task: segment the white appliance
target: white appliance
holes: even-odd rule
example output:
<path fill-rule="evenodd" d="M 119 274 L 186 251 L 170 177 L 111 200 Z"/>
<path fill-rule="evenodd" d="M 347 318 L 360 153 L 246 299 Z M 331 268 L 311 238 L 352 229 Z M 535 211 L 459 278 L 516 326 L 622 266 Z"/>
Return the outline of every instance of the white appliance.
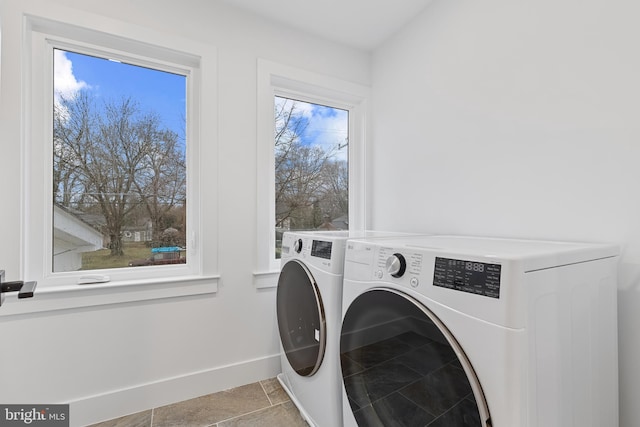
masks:
<path fill-rule="evenodd" d="M 278 282 L 276 307 L 281 346 L 282 373 L 278 375 L 278 380 L 299 409 L 302 416 L 311 426 L 334 427 L 342 424 L 342 386 L 339 355 L 339 337 L 341 325 L 341 306 L 345 243 L 349 237 L 388 238 L 401 233 L 365 231 L 361 232 L 337 231 L 301 231 L 284 233 L 282 242 L 281 271 Z"/>
<path fill-rule="evenodd" d="M 617 337 L 616 275 L 619 249 L 612 245 L 549 242 L 444 236 L 431 236 L 378 241 L 364 239 L 348 241 L 345 256 L 341 349 L 343 389 L 343 417 L 345 426 L 386 426 L 595 427 L 618 425 Z"/>
<path fill-rule="evenodd" d="M 349 232 L 287 232 L 283 235 L 280 273 L 277 291 L 277 318 L 280 337 L 282 373 L 278 375 L 278 380 L 296 405 L 304 419 L 312 426 L 337 426 L 342 424 L 342 407 L 340 391 L 339 337 L 345 241 Z"/>

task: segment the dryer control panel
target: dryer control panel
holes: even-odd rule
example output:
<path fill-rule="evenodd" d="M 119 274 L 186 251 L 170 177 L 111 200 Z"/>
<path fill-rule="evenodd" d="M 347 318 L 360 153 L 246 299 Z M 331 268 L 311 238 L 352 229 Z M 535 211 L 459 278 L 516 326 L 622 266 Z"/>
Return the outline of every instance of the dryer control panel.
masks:
<path fill-rule="evenodd" d="M 501 265 L 488 263 L 455 259 L 447 258 L 435 257 L 433 285 L 454 290 L 495 298 L 499 298 L 500 294 L 500 287 Z"/>
<path fill-rule="evenodd" d="M 422 270 L 423 255 L 419 253 L 408 253 L 405 251 L 398 251 L 393 249 L 393 248 L 381 247 L 378 253 L 378 262 L 377 264 L 379 269 L 377 275 L 382 276 L 383 269 L 392 276 L 398 278 L 404 276 L 405 274 L 416 275 L 420 275 Z"/>
<path fill-rule="evenodd" d="M 311 255 L 314 256 L 327 259 L 331 259 L 332 249 L 332 242 L 330 241 L 312 239 Z"/>
<path fill-rule="evenodd" d="M 283 236 L 281 255 L 281 266 L 292 259 L 302 260 L 307 267 L 320 269 L 325 273 L 337 274 L 342 275 L 344 267 L 344 256 L 346 240 L 346 235 L 339 235 L 335 233 L 320 232 L 285 232 Z"/>
<path fill-rule="evenodd" d="M 383 241 L 377 245 L 371 242 L 360 242 L 352 241 L 347 244 L 345 271 L 345 277 L 355 276 L 362 278 L 369 277 L 377 281 L 386 281 L 413 288 L 423 293 L 428 292 L 427 287 L 433 287 L 495 299 L 501 299 L 501 282 L 503 267 L 500 261 L 488 262 L 485 257 L 449 253 L 441 248 L 423 248 L 407 245 L 384 245 Z"/>

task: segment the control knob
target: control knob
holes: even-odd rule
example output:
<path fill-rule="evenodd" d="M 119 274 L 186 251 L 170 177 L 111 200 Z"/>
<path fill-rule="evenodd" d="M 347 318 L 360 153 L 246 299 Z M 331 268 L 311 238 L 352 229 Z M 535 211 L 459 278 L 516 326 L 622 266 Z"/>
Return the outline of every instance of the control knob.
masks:
<path fill-rule="evenodd" d="M 294 243 L 294 250 L 296 253 L 300 253 L 301 252 L 303 247 L 303 243 L 302 239 L 297 239 Z"/>
<path fill-rule="evenodd" d="M 402 277 L 405 272 L 406 268 L 406 261 L 403 255 L 399 253 L 396 253 L 387 259 L 386 264 L 386 269 L 389 274 L 393 277 L 397 278 Z"/>

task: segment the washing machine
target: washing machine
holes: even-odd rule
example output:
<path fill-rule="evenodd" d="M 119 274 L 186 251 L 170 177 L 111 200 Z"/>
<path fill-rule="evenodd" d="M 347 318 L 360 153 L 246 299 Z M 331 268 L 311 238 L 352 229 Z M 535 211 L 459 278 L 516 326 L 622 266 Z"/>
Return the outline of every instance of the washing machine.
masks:
<path fill-rule="evenodd" d="M 616 276 L 619 249 L 616 245 L 533 241 L 454 236 L 431 236 L 375 241 L 364 239 L 350 240 L 346 246 L 340 343 L 344 426 L 513 427 L 597 427 L 618 425 L 617 339 Z"/>
<path fill-rule="evenodd" d="M 345 246 L 348 238 L 384 239 L 409 234 L 380 231 L 301 231 L 284 233 L 282 243 L 281 270 L 278 282 L 276 303 L 278 328 L 280 336 L 282 373 L 276 377 L 310 426 L 333 427 L 342 425 L 342 404 L 339 350 L 339 339 L 341 324 L 341 305 Z"/>

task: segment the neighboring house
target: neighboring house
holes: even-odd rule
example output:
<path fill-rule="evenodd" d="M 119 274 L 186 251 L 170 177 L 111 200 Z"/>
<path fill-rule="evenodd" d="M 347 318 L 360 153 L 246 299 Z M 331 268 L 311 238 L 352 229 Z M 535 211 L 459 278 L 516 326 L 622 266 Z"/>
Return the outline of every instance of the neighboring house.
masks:
<path fill-rule="evenodd" d="M 153 240 L 153 229 L 151 221 L 146 221 L 145 225 L 139 226 L 126 226 L 123 230 L 122 234 L 124 242 L 149 242 Z"/>
<path fill-rule="evenodd" d="M 103 247 L 103 235 L 91 225 L 77 214 L 70 210 L 57 205 L 54 205 L 54 212 L 53 255 L 53 271 L 55 272 L 79 270 L 82 265 L 82 253 L 99 250 Z"/>

